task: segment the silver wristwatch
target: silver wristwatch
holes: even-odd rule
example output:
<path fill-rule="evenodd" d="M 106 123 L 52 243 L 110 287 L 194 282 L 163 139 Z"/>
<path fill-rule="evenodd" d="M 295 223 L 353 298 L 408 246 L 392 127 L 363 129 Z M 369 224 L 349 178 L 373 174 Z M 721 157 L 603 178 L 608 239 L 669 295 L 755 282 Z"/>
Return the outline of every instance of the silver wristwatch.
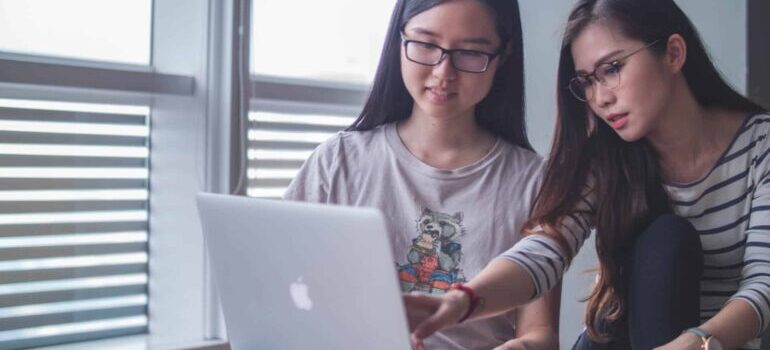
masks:
<path fill-rule="evenodd" d="M 703 343 L 701 349 L 704 350 L 722 350 L 721 343 L 709 332 L 701 328 L 697 327 L 693 327 L 686 330 L 686 331 L 694 334 L 700 337 Z"/>

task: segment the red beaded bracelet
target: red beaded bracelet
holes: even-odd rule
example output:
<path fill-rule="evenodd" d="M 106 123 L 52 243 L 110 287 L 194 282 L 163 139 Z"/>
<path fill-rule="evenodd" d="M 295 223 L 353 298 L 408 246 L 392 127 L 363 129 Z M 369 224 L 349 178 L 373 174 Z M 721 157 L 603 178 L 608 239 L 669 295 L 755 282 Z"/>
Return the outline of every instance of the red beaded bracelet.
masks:
<path fill-rule="evenodd" d="M 463 292 L 469 296 L 470 301 L 469 306 L 467 310 L 463 316 L 458 320 L 458 324 L 464 322 L 475 310 L 478 306 L 481 298 L 477 297 L 475 291 L 471 288 L 467 286 L 460 283 L 456 283 L 451 286 L 450 290 L 458 290 Z"/>

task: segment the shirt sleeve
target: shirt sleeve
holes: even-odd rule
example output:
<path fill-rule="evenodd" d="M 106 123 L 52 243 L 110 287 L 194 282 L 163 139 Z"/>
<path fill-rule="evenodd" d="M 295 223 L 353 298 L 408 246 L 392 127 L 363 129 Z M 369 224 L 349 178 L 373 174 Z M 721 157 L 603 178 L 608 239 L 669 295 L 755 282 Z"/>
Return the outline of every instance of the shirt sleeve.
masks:
<path fill-rule="evenodd" d="M 330 196 L 330 182 L 331 174 L 335 159 L 334 152 L 335 146 L 339 141 L 339 135 L 318 146 L 303 164 L 297 174 L 290 183 L 283 196 L 283 200 L 312 202 L 319 203 L 328 203 Z"/>
<path fill-rule="evenodd" d="M 746 301 L 752 306 L 756 313 L 760 324 L 760 334 L 766 329 L 770 320 L 770 154 L 770 144 L 765 141 L 766 145 L 754 160 L 755 168 L 755 178 L 748 224 L 741 283 L 738 291 L 731 299 L 741 299 Z"/>
<path fill-rule="evenodd" d="M 568 251 L 552 237 L 547 235 L 541 226 L 535 227 L 532 234 L 526 236 L 507 251 L 502 254 L 497 258 L 512 261 L 522 266 L 529 274 L 535 286 L 535 292 L 532 298 L 536 298 L 546 293 L 560 281 L 569 264 L 570 258 L 574 257 L 590 234 L 593 227 L 592 219 L 595 212 L 595 197 L 590 185 L 586 187 L 572 214 L 562 218 L 554 228 L 567 244 Z"/>

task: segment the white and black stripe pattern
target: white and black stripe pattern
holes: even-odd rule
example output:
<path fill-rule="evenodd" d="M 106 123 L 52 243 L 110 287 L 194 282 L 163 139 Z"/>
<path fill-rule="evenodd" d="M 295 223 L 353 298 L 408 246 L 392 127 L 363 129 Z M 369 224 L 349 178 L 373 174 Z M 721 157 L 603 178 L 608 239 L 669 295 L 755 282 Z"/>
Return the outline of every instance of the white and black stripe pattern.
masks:
<path fill-rule="evenodd" d="M 590 234 L 593 225 L 591 218 L 594 212 L 593 202 L 595 202 L 592 187 L 589 183 L 583 191 L 583 199 L 579 201 L 573 213 L 563 218 L 557 227 L 568 247 L 561 246 L 555 239 L 544 234 L 528 235 L 513 247 L 499 257 L 517 262 L 523 266 L 533 279 L 535 287 L 535 297 L 539 296 L 551 289 L 560 279 L 568 267 L 568 256 L 574 257 Z M 534 232 L 544 232 L 542 227 L 535 227 Z M 532 268 L 537 265 L 543 265 L 543 269 Z M 568 254 L 564 253 L 564 248 L 570 249 Z"/>
<path fill-rule="evenodd" d="M 671 199 L 676 214 L 689 220 L 700 234 L 704 255 L 704 273 L 701 282 L 701 317 L 704 322 L 718 313 L 727 302 L 734 299 L 743 299 L 753 307 L 764 331 L 770 321 L 770 142 L 767 137 L 770 130 L 770 115 L 759 114 L 748 117 L 738 131 L 732 143 L 711 171 L 701 180 L 687 184 L 669 184 L 665 186 Z M 526 237 L 500 257 L 526 266 L 537 286 L 536 295 L 540 295 L 552 287 L 561 277 L 566 268 L 566 255 L 554 239 L 538 234 Z M 574 254 L 590 232 L 592 225 L 589 220 L 593 201 L 590 195 L 580 203 L 575 214 L 563 220 L 564 228 L 561 232 Z M 744 345 L 744 349 L 759 349 L 759 338 Z"/>

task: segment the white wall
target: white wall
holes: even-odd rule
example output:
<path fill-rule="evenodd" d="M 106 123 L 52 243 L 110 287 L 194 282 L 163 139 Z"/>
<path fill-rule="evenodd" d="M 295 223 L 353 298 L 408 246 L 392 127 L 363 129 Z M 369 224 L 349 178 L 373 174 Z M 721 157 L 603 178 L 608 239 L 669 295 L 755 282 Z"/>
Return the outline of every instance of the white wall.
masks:
<path fill-rule="evenodd" d="M 732 86 L 741 93 L 746 93 L 747 83 L 747 7 L 746 0 L 733 0 L 729 1 L 717 0 L 676 0 L 697 28 L 704 41 L 705 45 L 717 67 Z"/>
<path fill-rule="evenodd" d="M 555 121 L 556 105 L 555 85 L 561 34 L 573 1 L 561 0 L 520 0 L 524 37 L 527 120 L 531 142 L 539 153 L 546 154 L 549 149 Z M 676 0 L 698 29 L 715 62 L 731 84 L 740 92 L 746 92 L 746 68 L 747 64 L 746 47 L 746 0 Z M 594 243 L 593 238 L 587 242 L 564 278 L 560 326 L 560 340 L 562 348 L 569 350 L 583 326 L 584 304 L 578 301 L 588 295 L 593 275 L 584 271 L 596 266 Z"/>

